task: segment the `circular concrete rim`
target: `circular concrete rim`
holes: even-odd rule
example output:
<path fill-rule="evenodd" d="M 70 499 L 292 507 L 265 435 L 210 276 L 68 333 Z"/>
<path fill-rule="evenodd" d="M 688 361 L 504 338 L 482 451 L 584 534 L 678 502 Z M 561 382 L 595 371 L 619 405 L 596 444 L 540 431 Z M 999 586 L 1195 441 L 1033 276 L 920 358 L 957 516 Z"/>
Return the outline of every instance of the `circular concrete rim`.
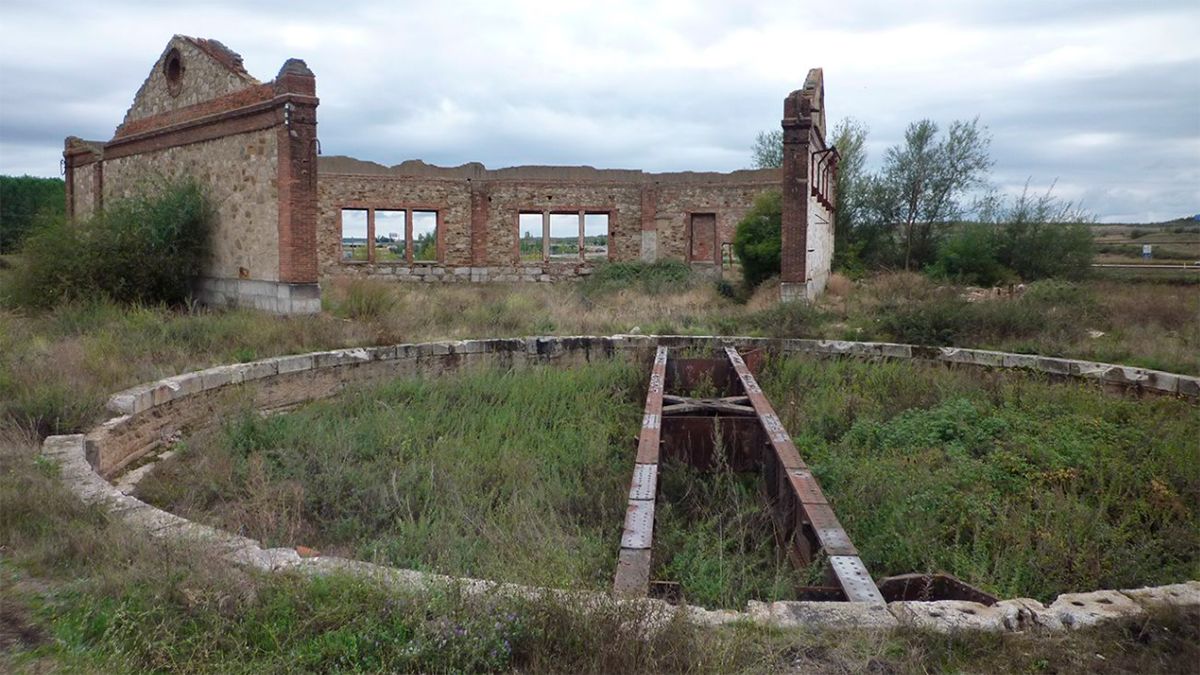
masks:
<path fill-rule="evenodd" d="M 499 593 L 524 597 L 550 596 L 583 603 L 616 602 L 635 603 L 664 619 L 681 610 L 658 600 L 612 598 L 604 593 L 541 588 L 398 569 L 290 548 L 262 548 L 259 542 L 191 521 L 141 502 L 107 480 L 158 449 L 167 437 L 190 424 L 176 418 L 205 394 L 249 382 L 267 389 L 281 381 L 321 382 L 317 396 L 297 397 L 286 406 L 338 392 L 347 382 L 449 370 L 471 362 L 494 361 L 514 367 L 530 363 L 583 362 L 620 355 L 650 354 L 657 345 L 694 350 L 730 346 L 743 350 L 762 348 L 782 353 L 872 359 L 906 359 L 988 369 L 1012 369 L 1096 383 L 1123 389 L 1200 399 L 1200 378 L 1114 364 L 981 350 L 884 343 L 739 337 L 614 335 L 610 337 L 578 336 L 445 341 L 314 352 L 196 371 L 137 386 L 112 395 L 107 406 L 114 416 L 85 434 L 48 437 L 41 454 L 59 464 L 63 482 L 85 502 L 99 504 L 134 527 L 154 537 L 207 547 L 231 563 L 269 571 L 293 571 L 309 575 L 344 574 L 375 580 L 395 589 L 416 589 L 451 583 L 472 594 Z M 886 605 L 788 601 L 765 603 L 751 601 L 744 612 L 682 607 L 690 620 L 706 626 L 742 620 L 778 626 L 889 628 L 905 625 L 945 632 L 960 630 L 1011 631 L 1075 628 L 1136 616 L 1163 606 L 1200 607 L 1200 581 L 1149 588 L 1064 594 L 1048 606 L 1028 598 L 1004 600 L 991 607 L 963 601 L 893 602 Z M 129 431 L 143 421 L 160 435 L 148 438 Z M 129 473 L 126 489 L 154 466 L 149 463 Z M 125 442 L 116 454 L 105 452 Z"/>

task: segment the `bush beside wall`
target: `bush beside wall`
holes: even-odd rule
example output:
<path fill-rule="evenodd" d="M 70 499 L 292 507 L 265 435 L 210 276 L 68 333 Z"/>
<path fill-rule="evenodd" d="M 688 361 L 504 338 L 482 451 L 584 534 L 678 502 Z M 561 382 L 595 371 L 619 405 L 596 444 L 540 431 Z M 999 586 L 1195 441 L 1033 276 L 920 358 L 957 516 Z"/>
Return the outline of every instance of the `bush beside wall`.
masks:
<path fill-rule="evenodd" d="M 200 185 L 190 180 L 161 184 L 158 188 L 143 195 L 114 202 L 102 212 L 83 222 L 71 222 L 62 217 L 43 220 L 29 235 L 23 246 L 23 262 L 13 283 L 13 298 L 18 304 L 44 308 L 67 300 L 103 297 L 119 302 L 180 304 L 190 297 L 192 281 L 200 274 L 209 251 L 209 235 L 215 212 Z"/>

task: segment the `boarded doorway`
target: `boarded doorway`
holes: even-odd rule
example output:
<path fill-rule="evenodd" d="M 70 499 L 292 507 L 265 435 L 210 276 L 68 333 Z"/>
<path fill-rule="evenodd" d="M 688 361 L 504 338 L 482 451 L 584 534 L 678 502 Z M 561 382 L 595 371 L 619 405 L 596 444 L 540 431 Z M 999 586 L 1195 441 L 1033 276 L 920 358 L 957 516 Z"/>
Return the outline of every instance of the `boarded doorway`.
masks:
<path fill-rule="evenodd" d="M 690 262 L 717 263 L 716 230 L 716 216 L 712 213 L 692 213 L 690 217 L 690 224 L 689 231 L 690 235 L 689 258 Z"/>

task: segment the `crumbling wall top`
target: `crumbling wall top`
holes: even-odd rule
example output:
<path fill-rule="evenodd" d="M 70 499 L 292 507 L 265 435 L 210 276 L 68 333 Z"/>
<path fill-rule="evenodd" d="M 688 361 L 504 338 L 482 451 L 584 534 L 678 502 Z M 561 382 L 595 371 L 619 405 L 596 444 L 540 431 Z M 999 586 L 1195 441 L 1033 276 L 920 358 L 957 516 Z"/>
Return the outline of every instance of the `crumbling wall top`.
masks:
<path fill-rule="evenodd" d="M 780 176 L 778 169 L 757 169 L 728 172 L 675 172 L 657 173 L 623 169 L 599 169 L 589 166 L 544 166 L 534 165 L 489 169 L 479 162 L 473 162 L 454 167 L 441 167 L 418 160 L 409 160 L 391 167 L 346 156 L 329 156 L 319 158 L 318 171 L 323 174 L 373 175 L 402 178 L 417 178 L 483 181 L 561 181 L 565 182 L 695 184 L 728 183 L 778 183 Z"/>
<path fill-rule="evenodd" d="M 245 70 L 241 56 L 231 50 L 219 41 L 179 35 L 175 35 L 168 43 L 138 91 L 123 121 L 122 126 L 138 120 L 187 107 L 218 97 L 263 84 Z"/>

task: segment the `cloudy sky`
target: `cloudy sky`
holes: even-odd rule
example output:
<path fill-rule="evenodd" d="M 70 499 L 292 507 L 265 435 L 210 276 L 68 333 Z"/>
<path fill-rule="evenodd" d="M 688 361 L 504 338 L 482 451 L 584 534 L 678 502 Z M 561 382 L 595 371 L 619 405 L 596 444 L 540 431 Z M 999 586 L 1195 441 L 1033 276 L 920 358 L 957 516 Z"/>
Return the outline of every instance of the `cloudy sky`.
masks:
<path fill-rule="evenodd" d="M 783 96 L 801 85 L 808 67 L 824 67 L 829 119 L 851 116 L 867 124 L 872 165 L 900 138 L 907 123 L 926 117 L 942 123 L 977 116 L 992 131 L 993 184 L 1017 192 L 1026 182 L 1081 204 L 1104 221 L 1156 221 L 1200 212 L 1200 1 L 1014 0 L 963 2 L 666 2 L 379 2 L 235 2 L 188 3 L 3 0 L 0 4 L 0 173 L 57 176 L 64 136 L 109 139 L 164 44 L 175 33 L 219 39 L 242 55 L 251 74 L 269 81 L 287 57 L 304 58 L 317 76 L 322 151 L 392 164 L 414 157 L 449 166 L 478 160 L 493 168 L 521 164 L 573 164 L 653 170 L 732 170 L 749 165 L 749 147 L 758 131 L 778 128 Z"/>

